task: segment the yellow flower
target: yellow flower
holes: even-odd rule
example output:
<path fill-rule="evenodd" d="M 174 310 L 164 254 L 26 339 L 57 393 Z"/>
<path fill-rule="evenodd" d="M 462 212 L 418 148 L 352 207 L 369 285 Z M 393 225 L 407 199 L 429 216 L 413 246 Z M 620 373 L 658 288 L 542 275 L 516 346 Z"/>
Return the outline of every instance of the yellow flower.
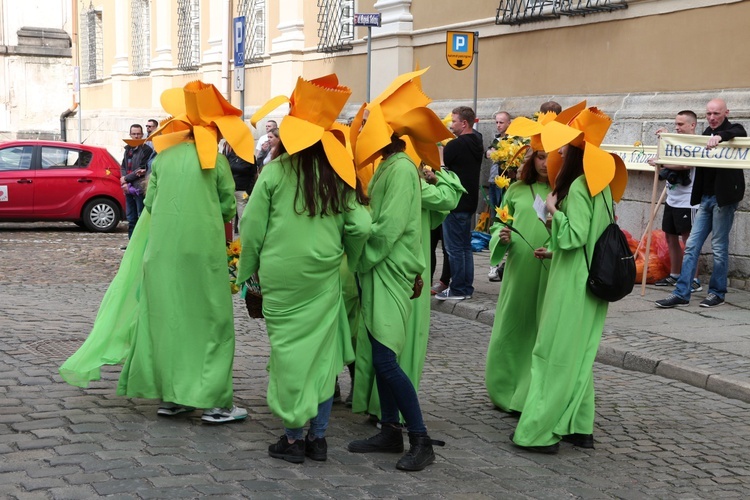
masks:
<path fill-rule="evenodd" d="M 240 287 L 235 284 L 230 282 L 230 290 L 232 294 L 235 294 L 239 292 L 240 291 Z"/>
<path fill-rule="evenodd" d="M 241 252 L 241 243 L 239 239 L 236 239 L 230 243 L 227 249 L 227 255 L 231 257 L 232 256 L 238 256 Z"/>
<path fill-rule="evenodd" d="M 235 257 L 231 259 L 228 264 L 229 266 L 233 266 L 236 267 L 238 263 L 239 259 L 236 257 Z"/>
<path fill-rule="evenodd" d="M 510 221 L 515 219 L 509 214 L 509 211 L 507 205 L 503 207 L 496 207 L 496 211 L 498 218 L 503 224 L 507 224 Z"/>
<path fill-rule="evenodd" d="M 504 175 L 500 176 L 496 176 L 495 179 L 495 183 L 498 188 L 503 189 L 507 188 L 510 184 L 510 179 Z"/>
<path fill-rule="evenodd" d="M 632 145 L 635 147 L 641 147 L 643 145 L 641 141 L 634 141 L 636 142 Z"/>
<path fill-rule="evenodd" d="M 242 199 L 245 200 L 247 200 L 249 197 L 248 193 L 244 192 L 242 195 Z"/>

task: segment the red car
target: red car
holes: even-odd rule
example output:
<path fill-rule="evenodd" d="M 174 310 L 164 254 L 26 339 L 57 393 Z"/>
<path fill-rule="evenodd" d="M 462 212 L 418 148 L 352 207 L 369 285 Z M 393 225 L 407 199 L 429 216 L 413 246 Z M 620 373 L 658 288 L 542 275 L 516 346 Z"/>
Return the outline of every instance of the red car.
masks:
<path fill-rule="evenodd" d="M 94 232 L 110 232 L 115 230 L 120 221 L 124 218 L 126 203 L 120 184 L 120 165 L 105 148 L 56 141 L 18 140 L 0 144 L 0 221 L 71 221 Z"/>

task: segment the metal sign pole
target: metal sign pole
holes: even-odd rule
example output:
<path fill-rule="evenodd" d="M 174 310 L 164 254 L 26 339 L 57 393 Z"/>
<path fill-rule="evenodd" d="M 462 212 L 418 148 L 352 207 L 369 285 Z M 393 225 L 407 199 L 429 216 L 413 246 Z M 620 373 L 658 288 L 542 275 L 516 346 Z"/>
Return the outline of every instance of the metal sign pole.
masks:
<path fill-rule="evenodd" d="M 473 103 L 475 115 L 477 112 L 477 108 L 478 86 L 478 66 L 479 62 L 478 53 L 478 43 L 479 33 L 474 31 L 474 52 L 475 56 L 474 79 L 474 98 Z"/>
<path fill-rule="evenodd" d="M 371 47 L 372 31 L 372 27 L 368 25 L 367 56 L 367 75 L 366 98 L 366 102 L 370 102 L 371 84 L 371 60 L 372 56 Z"/>

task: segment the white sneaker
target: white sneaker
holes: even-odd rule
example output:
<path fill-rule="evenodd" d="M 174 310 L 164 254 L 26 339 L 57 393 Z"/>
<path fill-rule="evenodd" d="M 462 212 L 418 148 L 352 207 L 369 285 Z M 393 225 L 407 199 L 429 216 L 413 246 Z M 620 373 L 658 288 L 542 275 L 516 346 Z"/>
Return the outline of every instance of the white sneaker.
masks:
<path fill-rule="evenodd" d="M 208 410 L 204 410 L 201 420 L 204 422 L 213 424 L 224 423 L 239 421 L 246 419 L 248 413 L 246 409 L 235 406 L 234 404 L 231 408 L 213 408 Z"/>
<path fill-rule="evenodd" d="M 500 281 L 500 279 L 498 275 L 498 270 L 499 266 L 491 266 L 488 273 L 488 278 L 490 282 Z"/>

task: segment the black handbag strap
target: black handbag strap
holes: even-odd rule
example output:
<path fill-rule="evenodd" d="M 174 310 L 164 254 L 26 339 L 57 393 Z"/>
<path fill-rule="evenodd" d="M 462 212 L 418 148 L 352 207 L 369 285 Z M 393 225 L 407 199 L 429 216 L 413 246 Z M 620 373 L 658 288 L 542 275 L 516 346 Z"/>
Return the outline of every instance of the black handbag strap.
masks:
<path fill-rule="evenodd" d="M 613 216 L 614 206 L 611 211 L 606 201 L 606 200 L 603 195 L 603 191 L 600 193 L 601 195 L 608 213 L 610 219 L 610 223 L 614 223 L 614 218 Z M 587 251 L 587 245 L 584 245 L 584 253 L 587 265 L 587 270 L 590 271 L 590 263 Z"/>

